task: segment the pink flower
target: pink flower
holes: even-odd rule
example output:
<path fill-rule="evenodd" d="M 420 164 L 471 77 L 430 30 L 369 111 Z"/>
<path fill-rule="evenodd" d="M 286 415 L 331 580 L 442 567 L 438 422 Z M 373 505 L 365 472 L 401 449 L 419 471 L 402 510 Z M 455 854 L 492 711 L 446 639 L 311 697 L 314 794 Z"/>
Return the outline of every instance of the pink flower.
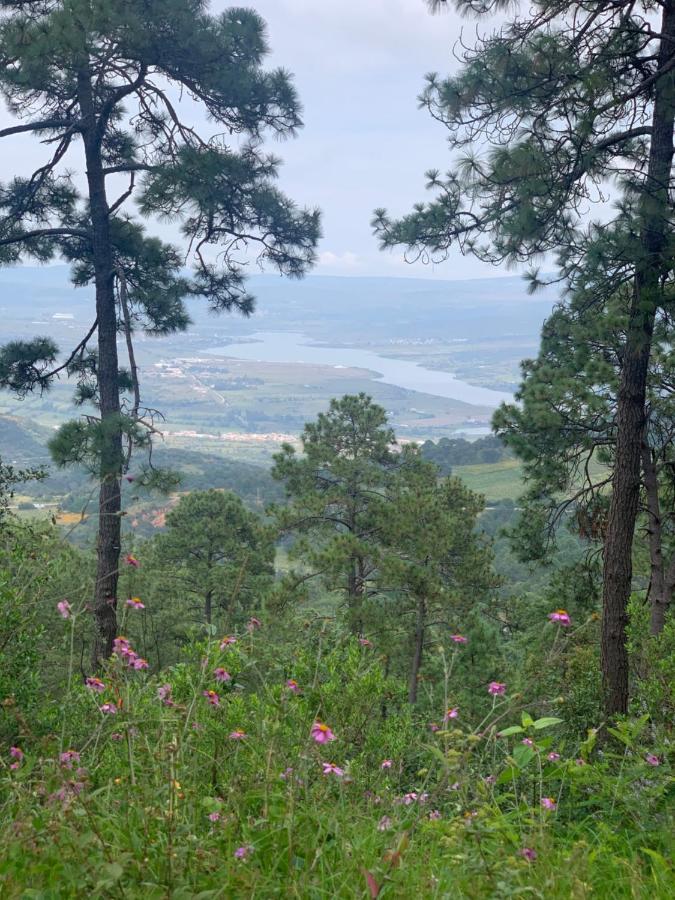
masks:
<path fill-rule="evenodd" d="M 439 820 L 443 817 L 442 816 L 439 810 L 432 810 L 429 814 L 429 819 L 433 821 L 435 820 Z"/>
<path fill-rule="evenodd" d="M 433 723 L 429 723 L 429 728 L 432 733 L 436 733 L 440 730 L 440 726 L 436 723 L 432 722 Z"/>
<path fill-rule="evenodd" d="M 21 765 L 24 759 L 25 755 L 23 751 L 19 747 L 15 746 L 11 746 L 9 753 L 10 757 L 15 761 L 10 764 L 10 770 L 17 770 Z"/>
<path fill-rule="evenodd" d="M 535 850 L 530 848 L 524 847 L 518 852 L 520 856 L 525 859 L 529 862 L 534 862 L 537 858 L 537 854 Z"/>
<path fill-rule="evenodd" d="M 493 774 L 490 775 L 485 777 L 483 782 L 487 785 L 491 786 L 495 784 L 496 782 L 496 776 Z"/>
<path fill-rule="evenodd" d="M 219 667 L 214 670 L 214 676 L 217 681 L 223 683 L 230 681 L 232 677 L 223 667 Z"/>
<path fill-rule="evenodd" d="M 323 775 L 325 776 L 333 774 L 341 778 L 344 774 L 344 770 L 338 766 L 331 762 L 322 762 L 323 770 Z"/>
<path fill-rule="evenodd" d="M 547 759 L 552 762 L 558 761 L 561 757 L 559 753 L 551 751 L 547 756 Z"/>
<path fill-rule="evenodd" d="M 224 650 L 228 647 L 235 644 L 238 640 L 232 635 L 223 637 L 220 643 L 220 651 Z"/>
<path fill-rule="evenodd" d="M 241 846 L 236 849 L 234 853 L 235 858 L 239 860 L 246 860 L 250 856 L 253 851 L 253 847 L 248 845 L 244 846 Z"/>
<path fill-rule="evenodd" d="M 130 566 L 137 568 L 140 566 L 138 559 L 131 554 L 127 554 L 125 557 L 125 563 Z"/>
<path fill-rule="evenodd" d="M 157 695 L 160 701 L 161 701 L 166 705 L 171 705 L 172 703 L 171 697 L 172 689 L 171 684 L 166 683 L 158 687 L 157 691 Z"/>
<path fill-rule="evenodd" d="M 136 670 L 146 670 L 150 667 L 148 661 L 134 654 L 134 658 L 130 662 L 131 667 Z"/>
<path fill-rule="evenodd" d="M 660 758 L 656 755 L 651 753 L 647 753 L 645 759 L 648 764 L 655 767 L 661 764 Z"/>
<path fill-rule="evenodd" d="M 459 712 L 458 708 L 448 708 L 444 716 L 444 722 L 448 722 L 449 720 L 458 718 Z"/>
<path fill-rule="evenodd" d="M 488 687 L 488 691 L 491 695 L 496 696 L 503 696 L 506 692 L 506 684 L 494 681 L 491 681 Z"/>
<path fill-rule="evenodd" d="M 533 747 L 534 743 L 532 739 L 530 738 L 523 738 L 521 742 L 524 745 L 528 747 Z"/>
<path fill-rule="evenodd" d="M 371 641 L 364 637 L 360 637 L 358 640 L 360 645 L 365 648 L 373 646 Z"/>
<path fill-rule="evenodd" d="M 238 741 L 243 740 L 247 737 L 247 733 L 242 730 L 233 730 L 229 735 L 229 739 Z"/>
<path fill-rule="evenodd" d="M 318 721 L 315 721 L 312 726 L 310 734 L 311 736 L 317 743 L 322 744 L 335 740 L 335 736 L 331 729 L 326 725 Z"/>
<path fill-rule="evenodd" d="M 126 600 L 126 606 L 135 609 L 144 609 L 145 607 L 144 603 L 137 597 L 133 597 Z"/>
<path fill-rule="evenodd" d="M 80 759 L 80 755 L 77 751 L 69 750 L 60 754 L 59 760 L 62 767 L 68 769 L 72 769 L 74 763 L 79 763 Z"/>
<path fill-rule="evenodd" d="M 389 830 L 392 826 L 392 821 L 390 817 L 384 814 L 379 821 L 377 827 L 377 831 L 383 832 Z"/>
<path fill-rule="evenodd" d="M 123 734 L 118 732 L 115 732 L 110 735 L 111 740 L 118 742 L 119 741 L 123 740 L 124 735 Z"/>
<path fill-rule="evenodd" d="M 390 759 L 384 759 L 381 764 L 381 769 L 389 769 L 392 767 L 393 761 Z"/>
<path fill-rule="evenodd" d="M 586 761 L 582 758 L 578 758 L 577 760 L 576 758 L 575 764 L 580 767 L 582 767 L 586 765 Z"/>
<path fill-rule="evenodd" d="M 206 697 L 209 704 L 217 708 L 220 704 L 220 697 L 215 691 L 211 690 L 203 690 L 203 696 Z"/>
<path fill-rule="evenodd" d="M 119 655 L 123 656 L 129 653 L 131 648 L 128 639 L 122 636 L 119 636 L 114 639 L 113 644 L 113 652 Z"/>
<path fill-rule="evenodd" d="M 58 611 L 63 618 L 67 619 L 71 617 L 72 608 L 70 603 L 64 599 L 56 604 Z"/>
<path fill-rule="evenodd" d="M 566 610 L 562 609 L 558 609 L 548 615 L 549 620 L 554 623 L 556 623 L 564 627 L 569 627 L 571 624 L 571 620 L 569 615 Z"/>
<path fill-rule="evenodd" d="M 468 644 L 468 639 L 464 636 L 460 634 L 454 634 L 450 636 L 450 637 L 453 642 L 457 644 Z"/>
<path fill-rule="evenodd" d="M 288 679 L 285 683 L 286 688 L 291 692 L 296 694 L 300 694 L 300 689 L 299 685 L 297 681 L 293 679 Z"/>
<path fill-rule="evenodd" d="M 247 624 L 247 630 L 252 633 L 256 629 L 262 627 L 262 623 L 259 619 L 255 617 L 251 617 Z"/>
<path fill-rule="evenodd" d="M 85 683 L 86 687 L 92 691 L 100 693 L 105 691 L 106 687 L 102 680 L 94 676 L 86 677 Z"/>
<path fill-rule="evenodd" d="M 418 793 L 414 792 L 409 792 L 404 795 L 401 802 L 406 806 L 410 805 L 418 800 Z"/>
<path fill-rule="evenodd" d="M 101 713 L 109 715 L 115 715 L 117 712 L 117 707 L 112 703 L 106 703 L 99 707 Z"/>
<path fill-rule="evenodd" d="M 541 798 L 541 807 L 549 811 L 553 811 L 558 807 L 556 802 L 553 798 L 547 797 Z"/>
<path fill-rule="evenodd" d="M 217 822 L 221 819 L 221 815 L 219 812 L 215 811 L 208 814 L 208 816 L 209 820 L 214 823 Z"/>
<path fill-rule="evenodd" d="M 288 766 L 284 771 L 285 772 L 280 773 L 279 778 L 282 780 L 288 780 L 293 774 L 293 767 Z"/>

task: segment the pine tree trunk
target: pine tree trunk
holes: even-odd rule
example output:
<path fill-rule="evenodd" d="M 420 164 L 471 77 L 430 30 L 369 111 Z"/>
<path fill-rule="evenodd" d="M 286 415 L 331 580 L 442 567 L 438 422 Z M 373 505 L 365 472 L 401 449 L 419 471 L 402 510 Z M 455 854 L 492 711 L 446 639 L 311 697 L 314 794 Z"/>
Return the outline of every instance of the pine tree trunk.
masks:
<path fill-rule="evenodd" d="M 209 590 L 205 595 L 204 614 L 205 621 L 207 625 L 212 625 L 212 598 L 213 592 Z"/>
<path fill-rule="evenodd" d="M 668 601 L 666 594 L 666 576 L 662 544 L 662 525 L 658 487 L 658 481 L 656 467 L 649 446 L 643 445 L 642 454 L 642 464 L 645 492 L 647 501 L 648 523 L 647 527 L 650 559 L 650 581 L 649 596 L 651 616 L 650 628 L 652 635 L 658 635 L 663 629 L 665 622 L 665 612 Z"/>
<path fill-rule="evenodd" d="M 627 711 L 629 695 L 629 675 L 626 639 L 627 609 L 632 580 L 632 550 L 640 490 L 641 448 L 645 422 L 645 398 L 654 322 L 660 299 L 660 279 L 669 263 L 664 264 L 662 257 L 666 244 L 669 207 L 668 192 L 673 156 L 673 126 L 675 119 L 675 86 L 672 69 L 656 82 L 647 182 L 642 200 L 641 258 L 637 261 L 634 292 L 630 312 L 623 355 L 617 409 L 617 438 L 610 510 L 604 550 L 603 611 L 601 649 L 605 712 L 610 717 Z M 663 10 L 658 66 L 665 69 L 675 54 L 675 0 L 666 0 Z"/>
<path fill-rule="evenodd" d="M 426 623 L 426 607 L 423 599 L 419 597 L 418 602 L 411 668 L 410 672 L 408 698 L 410 704 L 414 705 L 417 703 L 419 676 L 423 659 L 424 644 Z"/>
<path fill-rule="evenodd" d="M 120 427 L 119 373 L 117 347 L 117 317 L 114 290 L 114 266 L 110 234 L 109 214 L 101 154 L 101 132 L 96 118 L 89 72 L 83 69 L 78 76 L 78 97 L 84 125 L 83 136 L 86 160 L 98 327 L 98 351 L 97 374 L 101 426 L 104 438 L 100 464 L 99 517 L 97 545 L 97 565 L 93 607 L 94 623 L 94 641 L 92 661 L 95 668 L 110 656 L 117 630 L 116 609 L 120 552 L 121 510 L 122 437 Z"/>

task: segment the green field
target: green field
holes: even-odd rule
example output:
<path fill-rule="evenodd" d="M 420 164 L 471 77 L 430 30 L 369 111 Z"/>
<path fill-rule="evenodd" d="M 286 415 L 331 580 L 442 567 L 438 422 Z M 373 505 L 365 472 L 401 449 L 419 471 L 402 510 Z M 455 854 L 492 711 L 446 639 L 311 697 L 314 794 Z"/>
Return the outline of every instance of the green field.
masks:
<path fill-rule="evenodd" d="M 485 496 L 487 501 L 497 501 L 507 499 L 517 499 L 523 490 L 522 469 L 521 464 L 514 460 L 504 460 L 497 463 L 454 467 L 453 474 L 461 478 L 469 488 Z"/>

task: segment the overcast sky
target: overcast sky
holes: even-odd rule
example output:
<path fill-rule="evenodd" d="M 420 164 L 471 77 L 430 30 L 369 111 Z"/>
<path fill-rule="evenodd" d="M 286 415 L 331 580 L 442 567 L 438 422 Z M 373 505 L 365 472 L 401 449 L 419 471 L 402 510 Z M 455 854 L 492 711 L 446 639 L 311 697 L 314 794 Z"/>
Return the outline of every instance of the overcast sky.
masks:
<path fill-rule="evenodd" d="M 395 216 L 409 211 L 413 203 L 425 199 L 424 172 L 431 168 L 447 169 L 449 162 L 445 129 L 416 106 L 427 71 L 446 73 L 457 67 L 452 52 L 463 28 L 468 41 L 476 29 L 475 21 L 462 19 L 455 11 L 431 17 L 423 0 L 248 0 L 237 4 L 256 9 L 266 21 L 272 54 L 268 64 L 285 68 L 293 74 L 304 108 L 305 127 L 296 139 L 272 145 L 270 149 L 284 159 L 279 186 L 299 204 L 322 208 L 324 233 L 316 274 L 408 276 L 457 279 L 501 275 L 506 273 L 457 254 L 440 266 L 407 265 L 400 253 L 381 253 L 369 227 L 374 208 L 384 206 Z M 45 150 L 29 135 L 6 139 L 0 148 L 2 171 L 23 173 L 44 161 Z M 211 0 L 212 13 L 236 4 L 225 0 Z M 0 109 L 0 122 L 11 123 L 6 111 Z M 484 30 L 491 25 L 483 19 L 480 26 Z"/>

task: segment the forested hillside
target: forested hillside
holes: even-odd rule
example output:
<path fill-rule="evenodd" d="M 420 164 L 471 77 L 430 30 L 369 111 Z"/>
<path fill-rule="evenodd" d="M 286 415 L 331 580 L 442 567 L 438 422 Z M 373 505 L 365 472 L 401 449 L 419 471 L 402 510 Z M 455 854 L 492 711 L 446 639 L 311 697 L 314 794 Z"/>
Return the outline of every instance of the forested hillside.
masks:
<path fill-rule="evenodd" d="M 0 362 L 0 898 L 75 898 L 671 898 L 675 892 L 672 753 L 675 704 L 675 409 L 673 403 L 673 128 L 675 124 L 675 3 L 519 4 L 397 0 L 381 6 L 308 7 L 298 36 L 296 3 L 270 7 L 287 60 L 258 12 L 214 0 L 18 0 L 0 5 L 0 147 L 4 164 L 0 192 L 0 309 L 5 319 Z M 339 64 L 348 90 L 350 52 L 369 73 L 387 59 L 402 79 L 417 19 L 435 25 L 429 41 L 461 27 L 460 15 L 477 15 L 480 27 L 457 42 L 451 75 L 428 74 L 420 105 L 445 132 L 445 170 L 426 172 L 427 201 L 411 205 L 394 164 L 402 131 L 386 132 L 378 158 L 368 149 L 378 126 L 368 87 L 331 111 L 331 127 L 356 146 L 336 167 L 329 132 L 318 139 L 286 66 L 310 58 L 312 90 Z M 450 303 L 417 280 L 321 277 L 296 285 L 312 268 L 365 266 L 366 255 L 328 250 L 345 194 L 355 207 L 381 170 L 393 173 L 390 207 L 375 210 L 370 228 L 394 266 L 426 262 L 460 272 Z M 526 279 L 459 281 L 466 262 L 527 268 Z M 292 200 L 276 152 L 308 140 Z M 324 168 L 326 215 L 305 198 L 318 163 Z M 220 321 L 245 342 L 230 358 L 216 330 Z M 359 108 L 361 132 L 348 127 L 351 106 Z M 308 357 L 286 360 L 284 341 Z M 318 26 L 327 45 L 311 45 Z"/>

